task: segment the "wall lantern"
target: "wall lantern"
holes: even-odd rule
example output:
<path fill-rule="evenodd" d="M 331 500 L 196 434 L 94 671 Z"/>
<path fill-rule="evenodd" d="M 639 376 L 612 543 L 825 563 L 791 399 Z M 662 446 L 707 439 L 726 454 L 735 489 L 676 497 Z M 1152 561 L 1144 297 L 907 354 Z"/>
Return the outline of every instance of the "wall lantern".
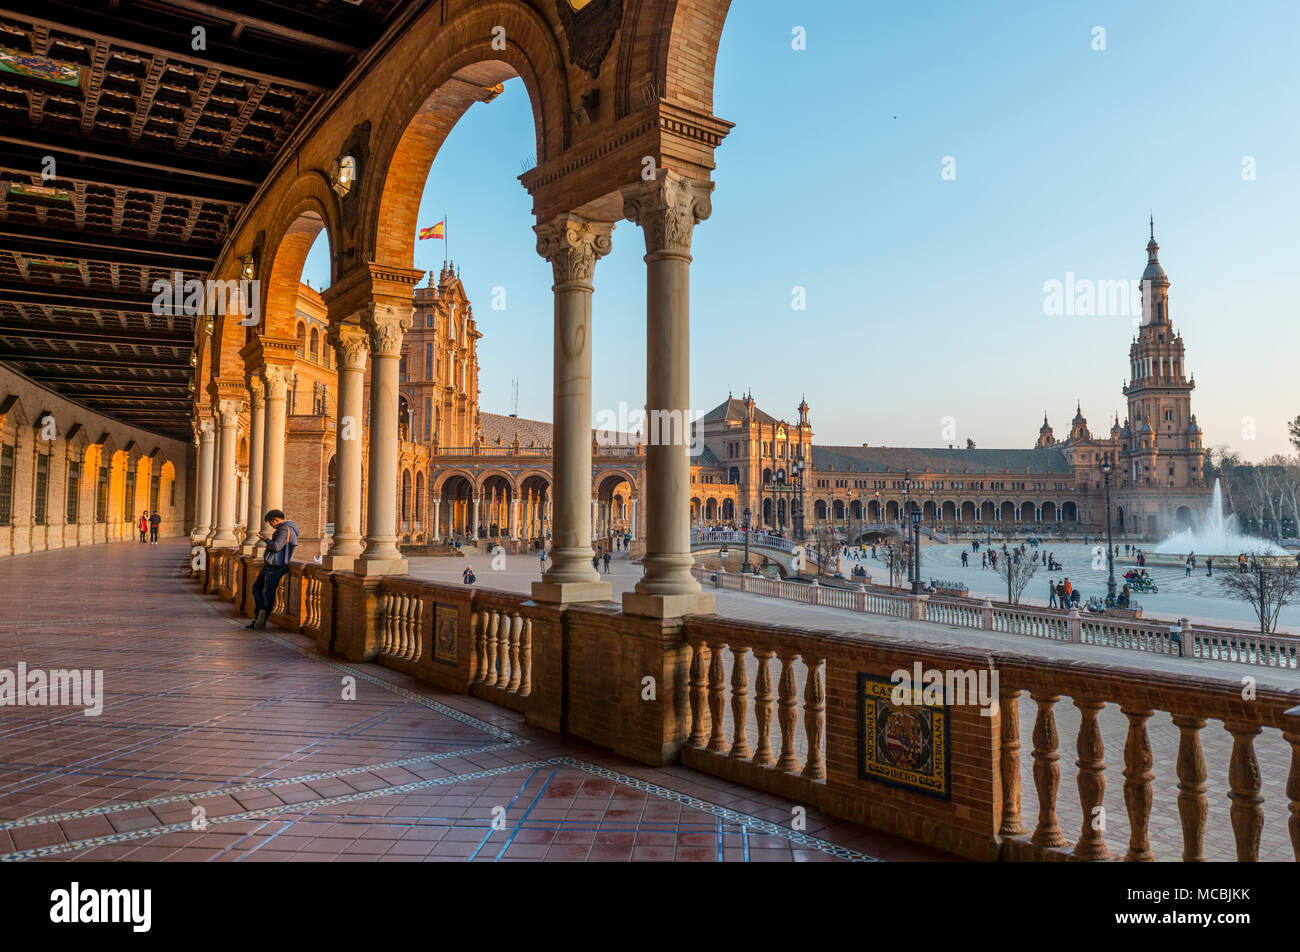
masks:
<path fill-rule="evenodd" d="M 348 194 L 357 178 L 357 166 L 356 159 L 351 153 L 346 153 L 335 159 L 331 173 L 332 187 L 341 198 Z"/>
<path fill-rule="evenodd" d="M 191 366 L 197 366 L 198 362 L 197 352 L 192 352 L 190 358 L 190 362 Z"/>
<path fill-rule="evenodd" d="M 240 258 L 241 266 L 241 277 L 245 280 L 255 280 L 257 273 L 257 265 L 255 253 L 251 252 Z"/>

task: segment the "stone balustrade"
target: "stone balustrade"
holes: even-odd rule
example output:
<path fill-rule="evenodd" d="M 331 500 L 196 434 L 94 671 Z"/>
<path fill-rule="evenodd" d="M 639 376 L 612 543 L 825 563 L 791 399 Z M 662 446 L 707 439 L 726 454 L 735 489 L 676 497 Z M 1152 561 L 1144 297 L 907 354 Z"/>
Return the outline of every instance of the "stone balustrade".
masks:
<path fill-rule="evenodd" d="M 1196 625 L 1183 618 L 1177 626 L 1150 620 L 1112 618 L 1085 612 L 1025 607 L 956 596 L 890 594 L 890 589 L 858 584 L 856 589 L 781 580 L 720 570 L 709 570 L 697 565 L 691 571 L 703 584 L 804 603 L 830 606 L 858 612 L 932 621 L 941 624 L 1049 640 L 1117 648 L 1141 652 L 1295 670 L 1300 667 L 1300 636 Z"/>

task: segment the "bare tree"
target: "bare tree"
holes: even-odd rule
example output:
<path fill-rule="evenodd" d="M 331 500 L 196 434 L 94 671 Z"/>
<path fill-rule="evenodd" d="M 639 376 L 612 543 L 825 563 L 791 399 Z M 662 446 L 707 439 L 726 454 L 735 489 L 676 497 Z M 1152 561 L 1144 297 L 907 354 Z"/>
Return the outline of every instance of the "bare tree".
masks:
<path fill-rule="evenodd" d="M 1019 604 L 1021 594 L 1037 571 L 1040 563 L 1022 555 L 1017 561 L 1016 553 L 1004 545 L 999 555 L 996 570 L 997 575 L 1007 584 L 1008 602 L 1012 604 Z"/>
<path fill-rule="evenodd" d="M 1220 587 L 1229 597 L 1249 602 L 1259 621 L 1261 633 L 1275 633 L 1281 609 L 1294 601 L 1300 593 L 1300 567 L 1290 564 L 1271 567 L 1257 567 L 1253 572 L 1226 572 L 1220 575 Z"/>

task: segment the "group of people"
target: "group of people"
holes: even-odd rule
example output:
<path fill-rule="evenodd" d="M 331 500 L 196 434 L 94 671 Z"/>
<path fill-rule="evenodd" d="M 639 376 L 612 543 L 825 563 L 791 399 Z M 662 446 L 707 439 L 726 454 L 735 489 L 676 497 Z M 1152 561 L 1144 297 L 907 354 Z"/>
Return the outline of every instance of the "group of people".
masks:
<path fill-rule="evenodd" d="M 140 543 L 158 544 L 159 534 L 159 528 L 161 524 L 161 518 L 160 513 L 156 511 L 151 514 L 146 510 L 142 514 L 137 524 Z"/>
<path fill-rule="evenodd" d="M 1196 557 L 1194 552 L 1190 552 L 1185 561 L 1185 577 L 1190 577 L 1196 566 Z M 1213 575 L 1213 557 L 1206 557 L 1205 562 L 1207 577 Z M 1244 554 L 1239 559 L 1239 571 L 1244 571 L 1244 561 L 1245 557 Z"/>
<path fill-rule="evenodd" d="M 1048 607 L 1077 608 L 1081 601 L 1081 594 L 1079 590 L 1075 589 L 1069 578 L 1066 577 L 1056 582 L 1049 578 L 1049 600 Z"/>

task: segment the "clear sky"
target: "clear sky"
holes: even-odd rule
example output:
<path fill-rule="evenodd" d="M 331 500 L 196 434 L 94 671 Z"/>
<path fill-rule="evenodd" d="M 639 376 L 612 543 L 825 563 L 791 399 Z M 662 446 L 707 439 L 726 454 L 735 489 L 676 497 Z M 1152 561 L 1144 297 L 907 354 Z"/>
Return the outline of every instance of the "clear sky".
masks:
<path fill-rule="evenodd" d="M 1285 422 L 1300 413 L 1296 276 L 1300 259 L 1300 5 L 1292 0 L 1225 5 L 1213 2 L 941 2 L 793 5 L 772 0 L 735 0 L 716 64 L 715 112 L 737 126 L 717 152 L 713 217 L 696 229 L 692 275 L 692 407 L 702 412 L 751 388 L 760 408 L 787 420 L 806 393 L 817 443 L 934 446 L 973 438 L 980 447 L 1032 446 L 1045 409 L 1061 437 L 1079 400 L 1095 434 L 1121 413 L 1133 320 L 1124 316 L 1050 316 L 1044 313 L 1045 281 L 1130 281 L 1143 271 L 1150 211 L 1170 282 L 1170 312 L 1197 381 L 1192 402 L 1208 446 L 1231 445 L 1249 460 L 1288 450 Z M 551 274 L 535 252 L 530 199 L 516 179 L 536 151 L 527 94 L 517 79 L 494 102 L 474 106 L 449 137 L 425 185 L 420 225 L 447 217 L 451 256 L 460 267 L 480 327 L 481 402 L 486 411 L 512 412 L 514 377 L 520 380 L 520 415 L 551 419 Z M 594 411 L 645 404 L 644 244 L 629 221 L 616 227 L 613 252 L 597 266 L 594 308 Z M 416 267 L 439 268 L 442 241 L 418 241 Z M 319 288 L 329 274 L 318 246 L 303 275 Z M 806 30 L 806 50 L 792 50 L 793 28 Z M 806 288 L 806 311 L 792 307 L 794 288 Z M 505 290 L 505 310 L 492 310 L 493 289 Z M 955 440 L 942 434 L 944 417 L 955 419 Z M 1094 27 L 1104 27 L 1105 50 L 1095 50 Z"/>

